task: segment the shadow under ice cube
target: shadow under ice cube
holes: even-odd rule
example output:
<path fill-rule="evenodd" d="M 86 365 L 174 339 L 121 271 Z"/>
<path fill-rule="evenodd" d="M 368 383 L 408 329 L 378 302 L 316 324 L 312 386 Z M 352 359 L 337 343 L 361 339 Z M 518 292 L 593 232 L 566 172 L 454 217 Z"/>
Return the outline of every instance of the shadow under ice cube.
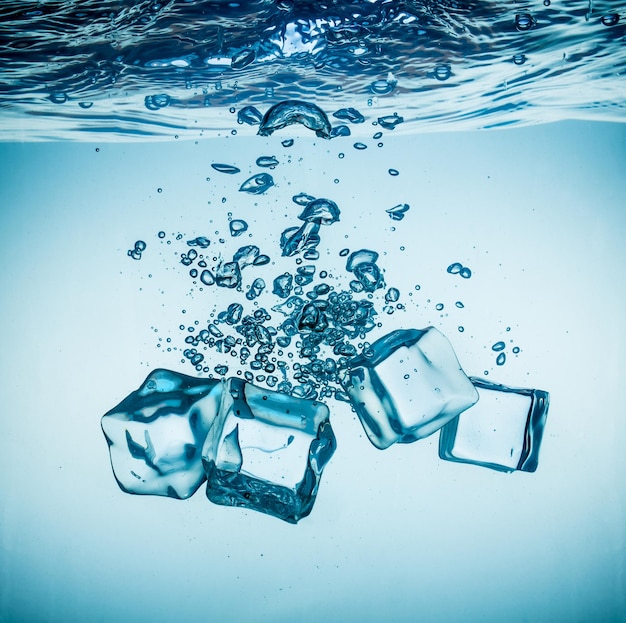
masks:
<path fill-rule="evenodd" d="M 447 339 L 432 326 L 423 330 L 411 329 L 394 331 L 376 341 L 371 347 L 370 356 L 360 355 L 351 361 L 348 374 L 343 384 L 372 444 L 382 450 L 395 443 L 409 443 L 430 435 L 478 400 L 476 389 L 461 368 L 452 347 Z"/>
<path fill-rule="evenodd" d="M 201 450 L 211 424 L 218 413 L 222 389 L 220 381 L 195 378 L 161 369 L 152 372 L 137 391 L 133 392 L 116 407 L 103 416 L 101 425 L 109 446 L 111 462 L 115 477 L 121 489 L 128 493 L 159 495 L 182 499 L 190 497 L 206 479 L 201 458 Z"/>
<path fill-rule="evenodd" d="M 479 400 L 477 404 L 461 414 L 443 427 L 440 434 L 439 454 L 442 459 L 452 461 L 477 465 L 505 472 L 519 471 L 534 472 L 537 468 L 539 450 L 546 420 L 549 403 L 549 393 L 541 390 L 513 388 L 472 377 L 470 378 L 478 390 Z"/>
<path fill-rule="evenodd" d="M 203 450 L 203 459 L 207 477 L 207 496 L 213 503 L 248 508 L 272 515 L 291 523 L 296 523 L 311 512 L 318 489 L 322 470 L 335 450 L 336 442 L 329 420 L 329 410 L 324 404 L 262 389 L 236 378 L 226 380 L 220 411 L 208 435 Z"/>

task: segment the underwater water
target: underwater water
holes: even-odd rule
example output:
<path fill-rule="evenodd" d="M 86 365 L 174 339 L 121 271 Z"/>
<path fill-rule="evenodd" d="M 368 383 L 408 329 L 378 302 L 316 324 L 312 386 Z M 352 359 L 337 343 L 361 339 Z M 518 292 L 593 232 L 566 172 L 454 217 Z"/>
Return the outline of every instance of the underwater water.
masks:
<path fill-rule="evenodd" d="M 625 621 L 626 426 L 620 382 L 626 371 L 624 323 L 626 195 L 625 5 L 614 2 L 366 2 L 320 4 L 281 2 L 7 3 L 0 9 L 4 84 L 0 93 L 0 212 L 4 413 L 0 418 L 0 621 L 260 621 Z M 273 106 L 292 100 L 281 128 Z M 171 441 L 185 445 L 159 454 Z"/>

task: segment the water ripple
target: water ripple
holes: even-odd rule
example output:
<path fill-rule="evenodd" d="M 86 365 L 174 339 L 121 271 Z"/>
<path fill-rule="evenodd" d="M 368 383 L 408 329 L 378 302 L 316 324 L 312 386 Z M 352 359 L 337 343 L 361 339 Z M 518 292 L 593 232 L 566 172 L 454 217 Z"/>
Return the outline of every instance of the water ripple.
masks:
<path fill-rule="evenodd" d="M 0 139 L 74 139 L 189 136 L 241 128 L 231 111 L 252 105 L 264 113 L 274 104 L 291 99 L 314 102 L 329 115 L 342 108 L 354 108 L 369 121 L 398 111 L 406 120 L 397 132 L 506 126 L 572 118 L 594 118 L 622 122 L 626 108 L 626 3 L 597 0 L 535 1 L 374 0 L 333 3 L 261 0 L 241 2 L 90 0 L 79 2 L 4 2 L 0 8 L 0 56 L 3 78 L 0 88 Z M 350 125 L 353 136 L 370 132 L 368 124 Z"/>

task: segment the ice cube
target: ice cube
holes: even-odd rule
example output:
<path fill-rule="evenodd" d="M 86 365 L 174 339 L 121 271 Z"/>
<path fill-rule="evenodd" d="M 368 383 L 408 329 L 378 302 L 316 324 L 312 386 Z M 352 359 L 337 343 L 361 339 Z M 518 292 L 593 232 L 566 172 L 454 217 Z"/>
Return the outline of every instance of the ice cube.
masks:
<path fill-rule="evenodd" d="M 518 471 L 534 472 L 537 468 L 539 451 L 549 404 L 549 393 L 541 390 L 514 388 L 486 381 L 480 378 L 471 377 L 471 381 L 478 390 L 479 402 L 443 427 L 440 434 L 439 456 L 445 460 L 472 464 L 506 472 Z"/>
<path fill-rule="evenodd" d="M 393 331 L 375 342 L 368 353 L 359 355 L 352 360 L 343 384 L 372 444 L 381 450 L 397 442 L 408 443 L 429 436 L 478 400 L 477 391 L 461 368 L 452 347 L 446 338 L 432 326 L 422 330 L 412 329 Z"/>
<path fill-rule="evenodd" d="M 207 437 L 202 454 L 207 477 L 207 498 L 218 504 L 249 508 L 272 515 L 291 523 L 296 523 L 311 512 L 318 489 L 322 470 L 335 450 L 336 442 L 329 420 L 328 408 L 319 402 L 295 398 L 289 395 L 259 388 L 240 379 L 230 378 L 225 384 L 220 411 Z"/>
<path fill-rule="evenodd" d="M 182 499 L 191 496 L 205 480 L 201 457 L 201 450 L 211 424 L 218 413 L 222 389 L 220 381 L 194 378 L 167 370 L 159 369 L 150 373 L 140 388 L 129 395 L 120 404 L 103 416 L 101 421 L 102 429 L 109 445 L 111 463 L 115 477 L 121 489 L 128 493 L 159 495 Z"/>

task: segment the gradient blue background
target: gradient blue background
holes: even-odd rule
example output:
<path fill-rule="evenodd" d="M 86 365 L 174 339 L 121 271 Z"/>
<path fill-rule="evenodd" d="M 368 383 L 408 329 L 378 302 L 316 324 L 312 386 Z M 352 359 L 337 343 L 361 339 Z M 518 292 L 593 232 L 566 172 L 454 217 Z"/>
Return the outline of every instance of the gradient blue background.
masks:
<path fill-rule="evenodd" d="M 0 622 L 340 621 L 517 622 L 625 622 L 626 418 L 624 406 L 626 254 L 626 125 L 572 122 L 516 130 L 386 137 L 384 148 L 356 152 L 350 139 L 328 143 L 299 137 L 289 153 L 280 146 L 281 135 L 271 139 L 237 137 L 151 144 L 0 144 L 1 369 L 0 462 Z M 384 318 L 384 328 L 437 326 L 449 337 L 466 372 L 500 382 L 551 391 L 552 402 L 537 473 L 508 475 L 438 460 L 436 435 L 418 443 L 376 451 L 345 404 L 332 406 L 339 449 L 326 470 L 312 515 L 295 527 L 263 514 L 211 505 L 201 490 L 187 502 L 122 494 L 113 479 L 99 419 L 158 366 L 189 372 L 176 355 L 159 352 L 153 327 L 176 340 L 180 320 L 203 319 L 214 300 L 223 308 L 230 293 L 212 291 L 189 296 L 189 280 L 180 276 L 171 249 L 155 244 L 158 229 L 191 237 L 225 229 L 227 211 L 248 221 L 256 243 L 276 260 L 277 234 L 296 220 L 291 196 L 301 191 L 334 199 L 342 209 L 341 222 L 323 232 L 322 245 L 339 268 L 336 252 L 343 247 L 386 249 L 381 261 L 389 285 L 399 286 L 409 310 Z M 258 198 L 237 193 L 235 181 L 209 169 L 215 160 L 239 165 L 246 175 L 258 155 L 276 154 L 283 164 L 273 172 L 277 186 Z M 523 352 L 497 369 L 489 346 L 500 339 L 513 339 Z M 393 223 L 383 211 L 402 201 L 412 206 L 404 221 Z M 475 274 L 465 282 L 444 271 L 455 260 L 470 266 Z M 149 243 L 143 260 L 134 263 L 125 252 L 140 237 Z M 436 302 L 446 303 L 444 316 L 434 308 Z M 401 171 L 396 179 L 387 174 L 389 166 Z M 279 263 L 266 276 L 279 274 Z"/>

